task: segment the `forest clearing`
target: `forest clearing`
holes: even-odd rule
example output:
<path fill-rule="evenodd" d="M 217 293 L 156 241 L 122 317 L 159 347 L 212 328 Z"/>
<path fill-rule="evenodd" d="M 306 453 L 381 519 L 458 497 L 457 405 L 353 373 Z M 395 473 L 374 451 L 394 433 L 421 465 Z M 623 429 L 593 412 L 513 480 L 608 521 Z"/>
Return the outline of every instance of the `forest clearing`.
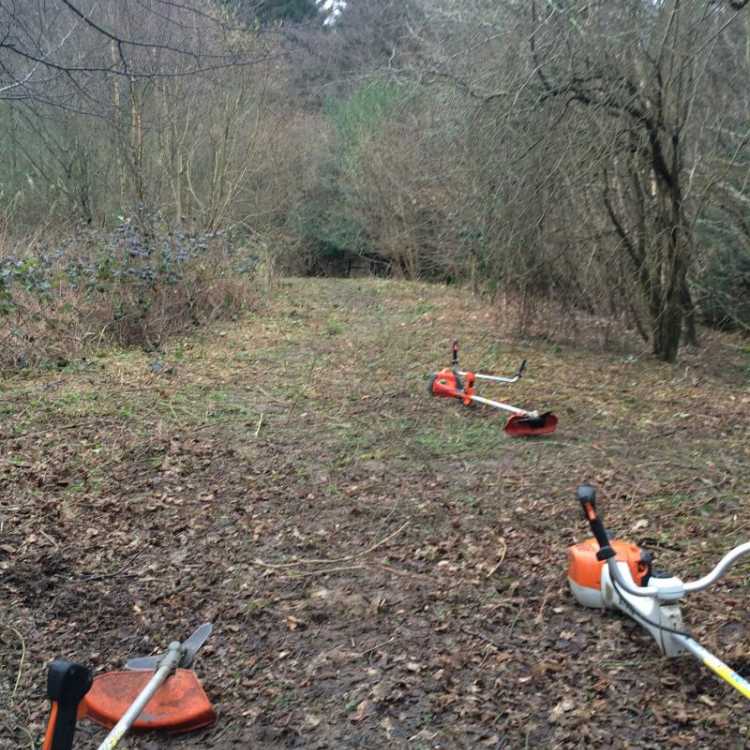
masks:
<path fill-rule="evenodd" d="M 120 668 L 129 656 L 154 652 L 206 620 L 215 626 L 194 667 L 219 716 L 213 727 L 178 739 L 148 734 L 124 741 L 131 748 L 495 748 L 609 746 L 621 748 L 745 747 L 750 730 L 743 699 L 690 658 L 664 659 L 647 633 L 627 617 L 580 608 L 566 589 L 566 547 L 589 536 L 574 494 L 583 479 L 599 487 L 599 507 L 613 530 L 657 554 L 657 566 L 692 579 L 748 534 L 745 507 L 750 479 L 750 349 L 733 335 L 715 334 L 677 367 L 625 352 L 506 337 L 497 310 L 456 288 L 375 279 L 281 280 L 271 300 L 255 314 L 167 344 L 155 368 L 153 352 L 113 349 L 60 370 L 9 377 L 1 386 L 0 516 L 2 520 L 0 640 L 0 748 L 36 747 L 49 711 L 44 692 L 46 664 L 61 655 L 103 670 Z M 429 372 L 448 363 L 450 340 L 460 335 L 463 358 L 489 371 L 510 371 L 527 358 L 528 374 L 508 389 L 515 401 L 556 409 L 561 423 L 555 435 L 537 439 L 507 439 L 496 413 L 430 397 L 426 388 Z M 740 673 L 749 674 L 746 564 L 706 594 L 689 599 L 685 624 Z M 92 747 L 104 730 L 80 721 L 77 744 Z"/>

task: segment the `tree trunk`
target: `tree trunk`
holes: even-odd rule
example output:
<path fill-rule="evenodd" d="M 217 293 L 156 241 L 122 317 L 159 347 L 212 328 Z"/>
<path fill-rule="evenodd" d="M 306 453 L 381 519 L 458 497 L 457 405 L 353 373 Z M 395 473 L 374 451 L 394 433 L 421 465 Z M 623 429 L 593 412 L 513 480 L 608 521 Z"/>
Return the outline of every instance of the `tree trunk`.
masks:
<path fill-rule="evenodd" d="M 667 362 L 676 362 L 682 332 L 683 310 L 679 294 L 675 294 L 670 290 L 663 301 L 660 313 L 655 322 L 653 338 L 653 352 L 660 359 Z"/>
<path fill-rule="evenodd" d="M 655 281 L 660 290 L 658 312 L 654 320 L 654 355 L 667 362 L 675 362 L 681 341 L 685 308 L 683 304 L 689 260 L 688 227 L 684 221 L 682 199 L 681 166 L 681 147 L 679 130 L 674 128 L 669 138 L 662 141 L 662 132 L 653 124 L 649 131 L 653 172 L 656 184 L 656 204 L 658 212 L 658 257 L 656 268 L 659 275 Z"/>
<path fill-rule="evenodd" d="M 688 345 L 696 347 L 699 345 L 697 332 L 696 315 L 695 307 L 687 280 L 684 280 L 681 292 L 681 303 L 683 308 L 684 320 L 683 341 Z"/>

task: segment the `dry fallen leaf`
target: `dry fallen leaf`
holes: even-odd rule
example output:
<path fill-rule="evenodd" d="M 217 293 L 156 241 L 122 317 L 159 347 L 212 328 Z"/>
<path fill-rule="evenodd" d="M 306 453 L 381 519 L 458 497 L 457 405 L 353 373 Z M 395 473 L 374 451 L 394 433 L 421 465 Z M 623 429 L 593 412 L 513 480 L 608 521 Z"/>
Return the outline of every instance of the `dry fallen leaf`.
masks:
<path fill-rule="evenodd" d="M 286 623 L 287 627 L 290 631 L 294 631 L 298 629 L 303 629 L 306 625 L 304 622 L 295 617 L 290 615 L 286 619 Z"/>
<path fill-rule="evenodd" d="M 355 712 L 349 716 L 350 721 L 354 722 L 358 722 L 365 718 L 367 714 L 368 710 L 372 704 L 366 699 L 359 703 Z"/>
<path fill-rule="evenodd" d="M 304 716 L 305 726 L 310 729 L 314 729 L 319 726 L 322 720 L 318 715 L 311 713 L 306 712 Z"/>
<path fill-rule="evenodd" d="M 562 717 L 562 715 L 571 711 L 575 708 L 575 703 L 572 698 L 566 697 L 556 704 L 549 714 L 549 721 L 556 722 Z"/>

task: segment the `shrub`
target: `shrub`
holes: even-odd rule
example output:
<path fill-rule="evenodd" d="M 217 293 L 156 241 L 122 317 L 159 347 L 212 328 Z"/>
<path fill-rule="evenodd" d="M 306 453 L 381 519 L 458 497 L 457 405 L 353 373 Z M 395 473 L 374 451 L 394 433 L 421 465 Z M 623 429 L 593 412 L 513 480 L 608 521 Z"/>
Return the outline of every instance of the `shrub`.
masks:
<path fill-rule="evenodd" d="M 701 296 L 700 305 L 704 321 L 711 326 L 728 330 L 741 329 L 750 332 L 750 254 L 736 254 L 729 252 L 722 252 L 713 257 L 701 281 Z"/>
<path fill-rule="evenodd" d="M 707 227 L 705 222 L 701 227 L 703 240 L 712 241 L 713 248 L 699 272 L 696 281 L 698 303 L 703 320 L 707 324 L 714 327 L 728 330 L 741 329 L 750 332 L 750 246 L 745 237 L 739 238 L 733 223 L 722 216 L 723 222 L 716 221 Z"/>
<path fill-rule="evenodd" d="M 126 218 L 110 233 L 86 229 L 54 246 L 37 240 L 19 252 L 0 254 L 0 367 L 22 367 L 47 361 L 63 361 L 95 345 L 110 343 L 156 348 L 168 336 L 218 318 L 237 313 L 257 300 L 254 278 L 258 258 L 251 247 L 236 248 L 228 232 L 189 233 L 168 228 L 156 218 L 143 227 Z"/>

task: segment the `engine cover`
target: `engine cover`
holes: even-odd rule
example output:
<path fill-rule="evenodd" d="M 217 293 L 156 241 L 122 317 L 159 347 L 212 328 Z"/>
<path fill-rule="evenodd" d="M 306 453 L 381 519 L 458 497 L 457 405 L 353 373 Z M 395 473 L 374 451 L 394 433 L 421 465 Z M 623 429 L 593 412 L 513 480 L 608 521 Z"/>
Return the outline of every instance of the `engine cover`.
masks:
<path fill-rule="evenodd" d="M 605 562 L 597 559 L 599 544 L 592 538 L 568 548 L 568 580 L 571 591 L 578 602 L 585 606 L 602 608 L 606 606 L 601 590 L 601 577 Z M 646 585 L 651 572 L 651 556 L 636 545 L 631 543 L 619 540 L 613 540 L 609 543 L 615 551 L 617 561 L 627 563 L 634 581 L 639 585 Z"/>

